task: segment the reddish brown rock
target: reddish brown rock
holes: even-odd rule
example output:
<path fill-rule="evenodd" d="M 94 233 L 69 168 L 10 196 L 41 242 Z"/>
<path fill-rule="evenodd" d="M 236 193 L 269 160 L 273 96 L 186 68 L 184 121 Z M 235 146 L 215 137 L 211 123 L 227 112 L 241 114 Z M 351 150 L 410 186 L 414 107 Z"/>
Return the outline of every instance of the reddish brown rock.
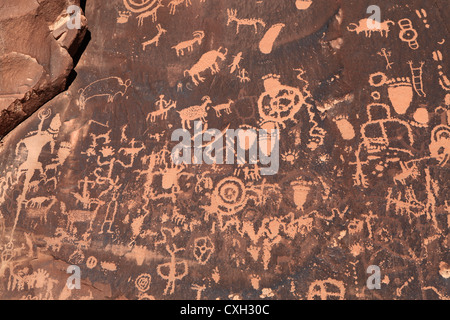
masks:
<path fill-rule="evenodd" d="M 66 88 L 67 80 L 74 66 L 73 58 L 76 54 L 86 34 L 86 18 L 81 15 L 81 29 L 69 29 L 67 22 L 70 18 L 66 8 L 73 4 L 79 6 L 79 1 L 71 1 L 49 0 L 39 2 L 35 0 L 23 0 L 11 1 L 1 0 L 0 5 L 0 137 L 2 137 L 34 112 L 41 106 Z"/>

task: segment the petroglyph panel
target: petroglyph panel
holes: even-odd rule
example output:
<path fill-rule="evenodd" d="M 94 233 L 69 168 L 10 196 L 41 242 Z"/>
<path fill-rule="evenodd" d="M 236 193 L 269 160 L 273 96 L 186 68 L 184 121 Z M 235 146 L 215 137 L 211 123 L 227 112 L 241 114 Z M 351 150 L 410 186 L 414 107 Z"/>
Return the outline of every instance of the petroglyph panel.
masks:
<path fill-rule="evenodd" d="M 44 104 L 33 115 L 2 139 L 0 150 L 0 297 L 4 299 L 295 299 L 450 299 L 449 282 L 450 248 L 450 146 L 449 13 L 447 0 L 405 0 L 401 1 L 331 0 L 87 0 L 84 13 L 89 24 L 90 40 L 75 69 L 77 73 L 67 90 Z M 0 28 L 0 106 L 6 105 L 35 89 L 56 65 L 47 59 L 51 49 L 43 45 L 34 51 L 12 51 L 4 29 Z M 24 0 L 1 5 L 0 25 L 7 17 L 29 19 L 36 9 Z M 70 264 L 81 268 L 81 289 L 68 289 L 66 269 Z M 50 21 L 55 31 L 61 28 L 52 18 L 37 15 L 36 19 Z M 378 283 L 370 285 L 371 270 L 379 271 Z"/>

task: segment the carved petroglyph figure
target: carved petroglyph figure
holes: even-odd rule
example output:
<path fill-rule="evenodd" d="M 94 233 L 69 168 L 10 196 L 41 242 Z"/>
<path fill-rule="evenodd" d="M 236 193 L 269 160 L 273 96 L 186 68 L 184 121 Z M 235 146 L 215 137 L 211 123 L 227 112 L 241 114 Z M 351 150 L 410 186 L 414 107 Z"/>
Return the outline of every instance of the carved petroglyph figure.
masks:
<path fill-rule="evenodd" d="M 266 33 L 262 39 L 259 44 L 259 48 L 261 52 L 265 54 L 269 54 L 272 52 L 274 43 L 281 31 L 285 25 L 286 24 L 280 23 L 273 25 Z"/>
<path fill-rule="evenodd" d="M 320 128 L 315 120 L 315 114 L 313 110 L 313 106 L 304 102 L 307 95 L 302 93 L 299 89 L 281 84 L 279 75 L 270 74 L 264 77 L 263 76 L 265 92 L 258 98 L 258 105 L 259 115 L 263 124 L 262 128 L 268 130 L 273 125 L 276 129 L 280 126 L 284 129 L 288 120 L 296 122 L 295 115 L 304 107 L 308 114 L 311 128 L 309 132 L 310 138 L 308 145 L 309 149 L 314 149 L 323 144 L 326 131 Z"/>
<path fill-rule="evenodd" d="M 317 297 L 321 300 L 327 300 L 330 298 L 334 300 L 336 299 L 340 300 L 344 300 L 345 294 L 345 286 L 343 282 L 331 278 L 323 281 L 318 280 L 312 283 L 309 288 L 308 293 L 308 297 L 307 295 L 308 300 L 316 300 Z"/>
<path fill-rule="evenodd" d="M 410 48 L 414 50 L 416 50 L 419 48 L 419 44 L 417 40 L 418 36 L 417 32 L 414 28 L 410 19 L 401 19 L 398 23 L 400 27 L 401 31 L 400 32 L 399 37 L 402 41 L 407 42 Z"/>
<path fill-rule="evenodd" d="M 164 7 L 163 3 L 162 5 L 162 0 L 158 0 L 158 2 L 156 6 L 151 10 L 143 13 L 138 16 L 138 26 L 143 26 L 143 23 L 144 19 L 151 16 L 152 17 L 152 21 L 154 24 L 157 20 L 157 12 L 159 8 Z"/>
<path fill-rule="evenodd" d="M 397 183 L 402 183 L 400 184 L 406 185 L 406 179 L 411 177 L 411 178 L 415 179 L 419 176 L 419 172 L 417 166 L 413 163 L 411 167 L 408 166 L 408 164 L 402 161 L 401 163 L 400 161 L 400 166 L 402 170 L 402 172 L 394 176 L 393 180 Z"/>
<path fill-rule="evenodd" d="M 300 10 L 305 10 L 309 8 L 313 2 L 312 0 L 296 0 L 295 3 L 297 9 Z"/>
<path fill-rule="evenodd" d="M 197 292 L 196 296 L 196 300 L 201 300 L 202 294 L 203 291 L 206 290 L 207 287 L 203 285 L 202 286 L 197 284 L 193 284 L 195 285 L 192 285 L 191 289 Z"/>
<path fill-rule="evenodd" d="M 372 19 L 364 18 L 366 19 L 361 19 L 358 24 L 354 23 L 349 24 L 347 28 L 347 30 L 351 32 L 355 32 L 359 34 L 364 31 L 366 37 L 370 37 L 372 36 L 372 32 L 378 32 L 383 36 L 388 37 L 388 35 L 390 31 L 390 26 L 395 24 L 393 21 L 389 20 L 384 21 L 379 24 L 379 28 L 370 28 L 367 26 L 372 25 L 377 22 L 376 21 Z"/>
<path fill-rule="evenodd" d="M 30 179 L 27 179 L 29 184 L 32 177 L 29 173 L 34 173 L 35 170 L 39 170 L 41 174 L 44 172 L 41 162 L 38 160 L 42 150 L 47 144 L 50 144 L 51 152 L 52 154 L 54 152 L 55 144 L 55 137 L 59 132 L 61 123 L 59 114 L 56 114 L 47 130 L 43 130 L 43 122 L 51 116 L 51 109 L 44 109 L 39 112 L 38 116 L 41 121 L 37 131 L 32 132 L 25 138 L 20 141 L 19 142 L 16 147 L 16 154 L 19 154 L 19 148 L 24 145 L 28 153 L 25 161 L 19 166 L 18 173 L 19 177 L 24 172 L 26 172 Z"/>
<path fill-rule="evenodd" d="M 255 29 L 255 33 L 258 33 L 258 24 L 262 26 L 264 28 L 266 25 L 264 21 L 263 20 L 254 18 L 250 19 L 241 19 L 237 18 L 237 10 L 229 9 L 227 9 L 227 13 L 228 17 L 227 26 L 229 26 L 232 22 L 236 22 L 236 34 L 240 33 L 239 32 L 239 29 L 241 25 L 249 26 L 253 26 Z"/>
<path fill-rule="evenodd" d="M 78 187 L 82 190 L 81 194 L 73 192 L 72 191 L 72 195 L 76 198 L 77 202 L 82 204 L 84 209 L 86 209 L 90 210 L 91 205 L 94 204 L 101 205 L 105 202 L 99 200 L 95 198 L 90 198 L 89 186 L 93 186 L 95 185 L 95 181 L 90 181 L 88 177 L 83 178 L 85 179 L 79 181 L 78 183 Z"/>
<path fill-rule="evenodd" d="M 171 0 L 168 6 L 170 10 L 170 14 L 174 15 L 176 12 L 176 7 L 180 5 L 184 2 L 185 2 L 186 7 L 187 7 L 192 4 L 191 1 L 192 0 Z"/>
<path fill-rule="evenodd" d="M 222 46 L 217 50 L 213 50 L 206 53 L 202 55 L 198 62 L 189 70 L 185 70 L 184 75 L 189 75 L 191 78 L 193 83 L 197 86 L 199 85 L 199 82 L 204 82 L 204 78 L 200 76 L 200 72 L 201 73 L 210 69 L 212 74 L 217 74 L 220 70 L 218 63 L 218 59 L 219 60 L 225 61 L 228 51 L 226 48 L 224 53 L 221 52 Z"/>
<path fill-rule="evenodd" d="M 215 247 L 210 238 L 208 237 L 200 237 L 202 238 L 197 238 L 194 242 L 194 256 L 198 263 L 205 266 L 210 259 L 212 254 L 214 253 Z"/>
<path fill-rule="evenodd" d="M 173 193 L 176 193 L 180 192 L 179 178 L 183 176 L 192 177 L 195 175 L 191 173 L 183 172 L 186 168 L 185 164 L 179 165 L 175 165 L 171 162 L 169 165 L 159 171 L 162 176 L 162 188 L 165 190 L 169 190 Z"/>
<path fill-rule="evenodd" d="M 117 23 L 120 24 L 124 24 L 128 22 L 130 17 L 131 17 L 132 13 L 128 11 L 119 11 L 119 17 L 117 19 Z"/>
<path fill-rule="evenodd" d="M 106 145 L 110 143 L 111 142 L 110 135 L 112 131 L 113 130 L 110 130 L 103 134 L 95 134 L 91 133 L 89 134 L 92 139 L 92 141 L 89 147 L 86 152 L 81 153 L 83 154 L 87 154 L 89 156 L 95 156 L 96 154 L 96 149 L 99 145 L 99 141 L 103 140 L 103 143 Z"/>
<path fill-rule="evenodd" d="M 102 223 L 99 234 L 103 234 L 104 232 L 105 226 L 108 225 L 107 233 L 111 234 L 113 233 L 111 229 L 115 219 L 118 209 L 119 204 L 117 200 L 118 196 L 118 190 L 120 189 L 121 185 L 117 185 L 112 188 L 112 195 L 111 199 L 108 203 L 106 210 L 106 214 Z"/>
<path fill-rule="evenodd" d="M 356 135 L 353 125 L 351 124 L 346 115 L 340 115 L 333 119 L 337 126 L 340 132 L 343 139 L 346 140 L 352 140 Z"/>
<path fill-rule="evenodd" d="M 32 132 L 25 138 L 19 141 L 16 148 L 16 154 L 18 154 L 21 146 L 24 145 L 27 151 L 27 159 L 18 167 L 18 178 L 25 172 L 25 180 L 24 180 L 22 193 L 17 198 L 17 208 L 15 220 L 11 232 L 11 238 L 12 240 L 17 225 L 22 205 L 26 203 L 26 195 L 30 188 L 30 183 L 36 171 L 39 171 L 42 175 L 44 172 L 42 164 L 39 160 L 39 158 L 43 149 L 46 145 L 50 145 L 51 153 L 53 153 L 56 144 L 55 139 L 59 132 L 61 126 L 61 122 L 59 114 L 56 114 L 53 118 L 47 130 L 43 130 L 43 125 L 46 119 L 50 118 L 51 114 L 51 109 L 42 109 L 38 114 L 38 118 L 41 120 L 37 131 Z"/>
<path fill-rule="evenodd" d="M 411 71 L 414 88 L 417 94 L 422 97 L 426 97 L 426 94 L 423 89 L 423 78 L 422 80 L 423 74 L 423 67 L 425 63 L 426 62 L 421 62 L 419 67 L 415 68 L 412 61 L 409 61 L 408 63 L 410 67 Z"/>
<path fill-rule="evenodd" d="M 221 112 L 224 111 L 228 114 L 231 114 L 231 105 L 234 104 L 234 101 L 230 99 L 228 99 L 228 103 L 218 105 L 211 107 L 215 110 L 217 117 L 221 117 Z"/>
<path fill-rule="evenodd" d="M 440 166 L 445 166 L 449 162 L 450 158 L 450 127 L 446 125 L 441 125 L 436 127 L 432 130 L 431 137 L 431 142 L 429 146 L 431 155 L 434 158 L 438 161 Z"/>
<path fill-rule="evenodd" d="M 179 248 L 175 245 L 172 246 L 172 248 L 167 244 L 166 249 L 170 255 L 170 262 L 168 263 L 161 264 L 157 266 L 157 273 L 162 279 L 167 280 L 167 284 L 163 294 L 165 295 L 169 294 L 173 294 L 175 291 L 175 284 L 177 280 L 182 280 L 188 273 L 188 265 L 186 261 L 178 262 L 175 257 L 176 253 L 184 250 L 184 248 Z"/>
<path fill-rule="evenodd" d="M 110 77 L 102 79 L 93 82 L 86 87 L 79 90 L 80 96 L 78 101 L 78 105 L 80 110 L 84 110 L 86 106 L 87 101 L 96 97 L 107 97 L 107 102 L 109 103 L 113 102 L 116 96 L 119 95 L 124 96 L 131 84 L 131 80 L 127 80 L 124 82 L 121 78 L 117 77 Z"/>
<path fill-rule="evenodd" d="M 258 101 L 258 106 L 260 117 L 265 121 L 272 121 L 283 126 L 285 121 L 290 120 L 294 120 L 294 117 L 304 104 L 304 97 L 299 89 L 282 85 L 280 81 L 280 76 L 271 74 L 264 77 L 263 76 L 265 91 L 260 97 Z"/>
<path fill-rule="evenodd" d="M 94 170 L 94 174 L 96 177 L 96 183 L 101 184 L 109 183 L 110 185 L 114 185 L 117 183 L 119 176 L 114 179 L 112 178 L 113 172 L 114 167 L 118 164 L 124 168 L 130 168 L 133 166 L 134 160 L 138 152 L 133 151 L 130 155 L 131 156 L 130 163 L 126 164 L 116 157 L 112 157 L 115 153 L 112 148 L 105 147 L 101 149 L 102 153 L 102 156 L 99 155 L 97 158 L 97 164 L 99 167 Z M 111 159 L 102 162 L 102 157 Z M 106 172 L 106 176 L 101 174 L 101 172 Z M 107 169 L 105 170 L 101 167 L 104 167 L 107 166 Z M 142 145 L 141 148 L 136 148 L 142 151 Z"/>
<path fill-rule="evenodd" d="M 243 56 L 242 52 L 239 52 L 237 55 L 233 56 L 233 60 L 232 64 L 229 65 L 230 71 L 231 74 L 235 72 L 236 70 L 240 70 L 240 63 L 243 59 L 242 54 Z"/>
<path fill-rule="evenodd" d="M 245 69 L 241 69 L 238 74 L 237 77 L 240 81 L 241 83 L 245 83 L 251 81 L 250 77 L 249 79 L 249 75 L 248 73 Z"/>
<path fill-rule="evenodd" d="M 159 100 L 154 104 L 157 106 L 157 110 L 152 112 L 147 116 L 146 121 L 150 120 L 151 122 L 155 122 L 158 117 L 160 117 L 160 120 L 166 120 L 167 118 L 168 112 L 172 109 L 176 109 L 177 103 L 178 102 L 170 100 L 168 101 L 164 100 L 164 95 L 160 95 Z"/>
<path fill-rule="evenodd" d="M 158 0 L 146 0 L 138 1 L 138 2 L 134 0 L 123 0 L 123 2 L 126 8 L 130 11 L 134 13 L 141 13 L 150 9 L 156 5 L 157 5 Z"/>
<path fill-rule="evenodd" d="M 428 15 L 426 10 L 422 8 L 421 10 L 415 10 L 416 13 L 419 18 L 422 19 L 423 23 L 424 23 L 426 28 L 428 29 L 430 28 L 430 24 L 429 26 L 427 18 Z"/>
<path fill-rule="evenodd" d="M 211 178 L 205 176 L 209 173 L 208 172 L 204 172 L 199 175 L 196 176 L 197 180 L 195 187 L 195 192 L 199 193 L 206 189 L 207 190 L 211 190 L 213 187 L 213 182 Z"/>
<path fill-rule="evenodd" d="M 298 152 L 300 151 L 295 151 L 291 149 L 287 150 L 289 151 L 284 152 L 281 156 L 282 160 L 289 163 L 289 164 L 293 165 L 298 158 L 300 153 Z"/>
<path fill-rule="evenodd" d="M 296 205 L 298 210 L 304 210 L 304 204 L 306 203 L 310 190 L 311 192 L 312 183 L 307 181 L 300 180 L 296 180 L 291 183 L 292 188 L 294 192 L 293 197 L 294 195 L 294 202 Z"/>
<path fill-rule="evenodd" d="M 52 199 L 48 197 L 36 197 L 29 200 L 27 200 L 26 207 L 30 208 L 34 208 L 41 209 L 44 202 L 49 201 Z"/>
<path fill-rule="evenodd" d="M 193 121 L 201 119 L 204 122 L 206 122 L 207 112 L 209 110 L 209 106 L 208 105 L 212 103 L 210 97 L 206 96 L 202 98 L 202 104 L 197 106 L 192 106 L 182 110 L 183 111 L 176 111 L 179 113 L 182 123 L 183 130 L 184 129 L 188 128 L 191 129 L 191 125 L 190 122 Z"/>
<path fill-rule="evenodd" d="M 147 292 L 150 288 L 151 280 L 151 275 L 147 274 L 142 274 L 138 276 L 135 281 L 135 285 L 138 290 L 143 293 Z"/>
<path fill-rule="evenodd" d="M 387 48 L 382 48 L 380 52 L 376 53 L 379 55 L 385 58 L 386 62 L 386 70 L 391 69 L 392 69 L 392 64 L 393 66 L 394 62 L 390 62 L 389 58 L 391 57 L 392 53 L 390 50 L 389 52 L 385 49 Z"/>
<path fill-rule="evenodd" d="M 95 210 L 92 211 L 88 210 L 67 210 L 65 203 L 61 202 L 61 211 L 63 215 L 67 216 L 67 221 L 66 228 L 70 233 L 74 234 L 76 229 L 75 228 L 75 223 L 89 224 L 88 232 L 92 230 L 93 223 L 97 215 L 98 211 L 103 203 L 97 204 Z"/>
<path fill-rule="evenodd" d="M 450 92 L 450 81 L 447 75 L 444 74 L 443 68 L 442 64 L 443 58 L 442 54 L 440 50 L 435 50 L 437 51 L 433 51 L 433 60 L 439 63 L 438 67 L 437 65 L 439 76 L 439 83 L 442 89 L 443 89 L 448 92 Z"/>
<path fill-rule="evenodd" d="M 413 99 L 413 89 L 410 78 L 406 78 L 396 78 L 386 81 L 386 83 L 388 86 L 388 95 L 394 109 L 398 114 L 402 115 L 406 113 L 410 106 Z"/>
<path fill-rule="evenodd" d="M 136 157 L 141 151 L 145 149 L 143 142 L 139 141 L 135 141 L 135 139 L 133 138 L 129 141 L 130 147 L 124 148 L 126 147 L 120 148 L 118 152 L 121 153 L 121 151 L 124 155 L 125 156 L 129 156 L 132 158 L 131 159 L 130 163 L 134 163 L 134 161 Z"/>
<path fill-rule="evenodd" d="M 217 216 L 218 221 L 221 228 L 224 226 L 224 217 L 232 216 L 236 214 L 244 208 L 248 200 L 247 191 L 244 184 L 240 179 L 233 177 L 228 177 L 221 180 L 214 189 L 211 198 L 211 205 L 202 207 L 206 212 L 206 219 L 209 219 L 209 216 L 213 214 Z"/>
<path fill-rule="evenodd" d="M 36 197 L 26 201 L 26 216 L 31 219 L 38 218 L 41 222 L 45 223 L 47 222 L 48 214 L 50 210 L 54 205 L 57 201 L 56 197 Z M 47 203 L 44 207 L 44 203 Z"/>
<path fill-rule="evenodd" d="M 3 215 L 0 211 L 0 243 L 3 243 L 3 239 L 5 235 L 5 228 L 6 230 L 5 220 Z"/>
<path fill-rule="evenodd" d="M 204 31 L 195 31 L 193 34 L 193 39 L 182 42 L 173 47 L 172 48 L 176 50 L 177 57 L 178 56 L 184 56 L 184 51 L 187 50 L 188 52 L 192 52 L 195 44 L 201 45 L 205 35 Z"/>
<path fill-rule="evenodd" d="M 146 50 L 146 47 L 153 44 L 157 47 L 158 47 L 161 36 L 167 32 L 167 30 L 163 29 L 161 25 L 159 23 L 156 27 L 157 29 L 157 33 L 153 38 L 148 41 L 142 43 L 143 50 Z"/>
<path fill-rule="evenodd" d="M 369 186 L 363 171 L 363 166 L 373 165 L 375 170 L 371 173 L 379 177 L 382 176 L 388 165 L 397 163 L 400 161 L 406 161 L 413 157 L 412 146 L 414 143 L 414 136 L 410 124 L 402 120 L 391 118 L 390 109 L 388 105 L 378 103 L 374 103 L 367 106 L 367 109 L 369 121 L 361 126 L 361 142 L 356 153 L 356 163 L 357 169 L 354 177 L 356 185 Z"/>

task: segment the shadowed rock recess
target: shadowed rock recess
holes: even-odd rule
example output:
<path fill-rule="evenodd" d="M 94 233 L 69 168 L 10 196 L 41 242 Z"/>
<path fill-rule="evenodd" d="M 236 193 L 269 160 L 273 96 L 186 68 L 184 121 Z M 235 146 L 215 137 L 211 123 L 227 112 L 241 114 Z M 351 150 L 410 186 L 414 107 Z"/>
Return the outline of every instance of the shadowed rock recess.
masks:
<path fill-rule="evenodd" d="M 81 29 L 69 29 L 66 22 L 70 20 L 66 9 L 71 5 L 80 5 L 79 1 L 53 0 L 17 0 L 13 1 L 1 0 L 0 5 L 0 139 L 45 103 L 50 100 L 65 89 L 68 78 L 74 66 L 73 57 L 76 55 L 86 33 L 86 18 L 81 16 Z"/>
<path fill-rule="evenodd" d="M 3 138 L 0 147 L 0 299 L 297 299 L 450 299 L 450 125 L 450 49 L 448 0 L 92 0 L 81 2 L 90 30 L 66 30 L 64 12 L 71 1 L 0 1 L 0 73 L 1 135 L 32 114 Z M 229 153 L 235 164 L 206 161 L 225 148 L 213 148 L 230 130 L 244 129 Z M 182 132 L 192 147 L 184 159 L 198 164 L 173 163 L 173 135 Z M 251 149 L 255 140 L 258 156 L 237 165 L 241 149 Z M 67 274 L 79 267 L 80 289 L 69 290 L 67 282 L 77 285 L 77 273 Z M 379 10 L 381 20 L 378 27 L 370 17 Z M 272 132 L 271 137 L 261 137 L 262 128 Z M 81 42 L 86 31 L 90 43 Z M 73 59 L 78 62 L 72 75 Z"/>

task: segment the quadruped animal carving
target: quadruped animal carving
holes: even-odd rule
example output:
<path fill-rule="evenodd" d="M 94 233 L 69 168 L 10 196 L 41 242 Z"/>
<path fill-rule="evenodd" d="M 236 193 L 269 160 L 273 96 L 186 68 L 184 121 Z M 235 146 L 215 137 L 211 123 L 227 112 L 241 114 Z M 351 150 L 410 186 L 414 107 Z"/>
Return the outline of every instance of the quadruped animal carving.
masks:
<path fill-rule="evenodd" d="M 204 53 L 197 63 L 192 66 L 191 69 L 185 70 L 184 75 L 187 75 L 191 77 L 193 83 L 198 86 L 200 82 L 204 82 L 204 78 L 200 76 L 200 72 L 201 73 L 209 69 L 210 69 L 212 74 L 217 74 L 220 70 L 218 63 L 218 60 L 225 61 L 226 57 L 228 53 L 228 49 L 225 48 L 225 52 L 223 53 L 221 52 L 222 46 L 218 50 L 214 50 Z"/>
<path fill-rule="evenodd" d="M 153 23 L 157 21 L 157 12 L 159 8 L 164 7 L 163 3 L 162 5 L 162 0 L 158 0 L 158 2 L 156 6 L 151 10 L 143 13 L 138 16 L 138 26 L 143 26 L 144 19 L 148 17 L 152 17 L 152 21 Z"/>
<path fill-rule="evenodd" d="M 232 113 L 231 112 L 231 105 L 234 104 L 234 101 L 230 99 L 228 99 L 228 102 L 224 104 L 217 105 L 212 107 L 216 112 L 217 117 L 219 117 L 221 116 L 221 112 L 224 111 L 228 114 Z"/>
<path fill-rule="evenodd" d="M 80 110 L 84 110 L 86 106 L 87 101 L 97 97 L 107 97 L 107 103 L 113 102 L 116 96 L 119 95 L 124 96 L 131 85 L 131 80 L 129 79 L 125 81 L 118 77 L 114 77 L 110 77 L 94 81 L 86 87 L 79 90 L 80 96 L 78 100 L 78 105 Z"/>
<path fill-rule="evenodd" d="M 193 34 L 193 39 L 181 42 L 175 46 L 171 47 L 176 50 L 177 56 L 184 56 L 184 50 L 188 49 L 188 52 L 192 52 L 195 44 L 201 45 L 205 35 L 204 31 L 195 31 Z"/>
<path fill-rule="evenodd" d="M 174 15 L 176 12 L 176 7 L 180 5 L 184 2 L 185 2 L 186 7 L 187 7 L 192 4 L 191 1 L 192 0 L 172 0 L 169 4 L 168 6 L 170 10 L 170 14 Z"/>
<path fill-rule="evenodd" d="M 143 50 L 146 50 L 146 47 L 153 44 L 157 47 L 158 47 L 160 38 L 163 34 L 167 33 L 167 30 L 163 29 L 161 25 L 159 23 L 156 27 L 157 29 L 157 33 L 153 38 L 148 41 L 142 43 Z"/>
<path fill-rule="evenodd" d="M 354 23 L 350 23 L 348 27 L 347 26 L 347 30 L 351 32 L 355 32 L 358 34 L 364 32 L 366 37 L 371 37 L 373 32 L 378 32 L 383 36 L 388 37 L 388 35 L 390 31 L 390 26 L 395 25 L 395 22 L 388 20 L 385 21 L 380 23 L 380 27 L 371 29 L 371 28 L 367 27 L 372 24 L 374 20 L 372 19 L 365 18 L 365 19 L 360 20 L 358 24 Z"/>
<path fill-rule="evenodd" d="M 254 18 L 250 19 L 241 19 L 237 18 L 237 10 L 229 9 L 227 9 L 227 13 L 228 17 L 227 26 L 229 26 L 232 22 L 236 22 L 236 34 L 238 34 L 241 25 L 252 26 L 254 27 L 255 31 L 255 33 L 258 33 L 258 25 L 261 25 L 264 29 L 266 25 L 263 20 Z"/>
<path fill-rule="evenodd" d="M 41 222 L 46 223 L 48 218 L 48 214 L 50 210 L 54 205 L 57 201 L 56 197 L 52 196 L 53 197 L 36 197 L 26 201 L 26 216 L 31 219 L 38 218 Z"/>
<path fill-rule="evenodd" d="M 202 103 L 201 105 L 193 106 L 187 108 L 181 111 L 178 111 L 182 121 L 182 125 L 183 129 L 186 129 L 186 125 L 190 130 L 191 128 L 190 121 L 192 121 L 200 119 L 204 122 L 206 122 L 207 112 L 209 109 L 208 105 L 212 103 L 212 102 L 209 96 L 204 96 L 202 99 Z"/>

